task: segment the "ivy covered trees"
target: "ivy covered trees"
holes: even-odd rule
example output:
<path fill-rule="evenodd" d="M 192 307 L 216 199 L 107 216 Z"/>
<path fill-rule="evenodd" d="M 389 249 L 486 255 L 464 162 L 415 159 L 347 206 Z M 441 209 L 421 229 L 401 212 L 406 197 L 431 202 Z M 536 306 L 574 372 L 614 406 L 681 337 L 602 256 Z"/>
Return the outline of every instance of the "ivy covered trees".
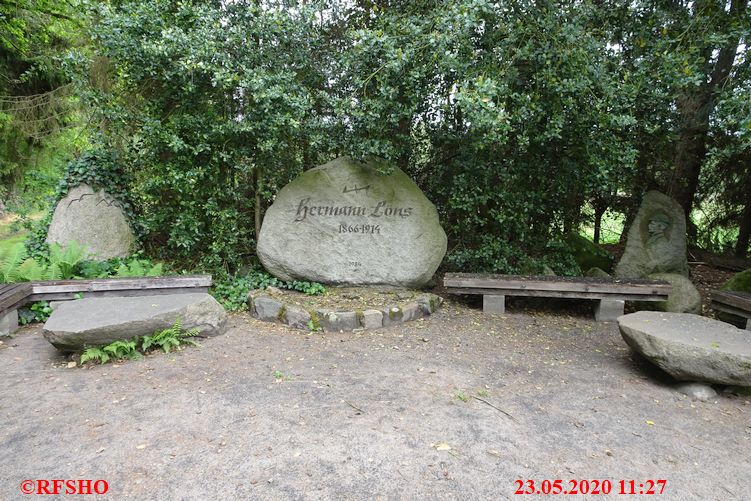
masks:
<path fill-rule="evenodd" d="M 535 272 L 547 264 L 560 273 L 577 271 L 560 238 L 595 214 L 595 227 L 607 208 L 629 215 L 647 189 L 658 188 L 680 199 L 685 207 L 699 207 L 696 241 L 747 252 L 751 220 L 748 191 L 749 67 L 745 46 L 751 26 L 746 0 L 686 2 L 428 1 L 318 1 L 242 0 L 230 2 L 156 0 L 151 2 L 126 1 L 89 4 L 90 44 L 65 56 L 64 67 L 108 146 L 117 149 L 145 230 L 145 242 L 150 252 L 211 268 L 236 268 L 254 260 L 255 233 L 274 193 L 297 173 L 342 154 L 386 157 L 415 178 L 438 208 L 450 239 L 447 266 L 468 271 Z M 721 239 L 707 229 L 710 220 L 729 228 Z"/>

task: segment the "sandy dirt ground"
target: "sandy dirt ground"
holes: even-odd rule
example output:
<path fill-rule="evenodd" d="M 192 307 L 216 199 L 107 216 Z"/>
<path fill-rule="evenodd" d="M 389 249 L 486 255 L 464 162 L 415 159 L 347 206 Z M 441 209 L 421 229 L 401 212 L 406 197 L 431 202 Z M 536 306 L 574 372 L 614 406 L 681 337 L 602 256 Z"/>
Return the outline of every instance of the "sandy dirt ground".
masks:
<path fill-rule="evenodd" d="M 506 315 L 483 315 L 477 305 L 450 300 L 430 318 L 381 330 L 356 333 L 310 333 L 257 321 L 244 314 L 232 316 L 229 332 L 174 354 L 153 354 L 141 360 L 83 368 L 67 368 L 67 360 L 42 338 L 40 325 L 27 327 L 0 345 L 0 500 L 33 499 L 21 493 L 20 483 L 27 479 L 105 479 L 110 490 L 98 499 L 218 500 L 255 499 L 512 499 L 555 496 L 516 496 L 517 482 L 562 479 L 565 490 L 572 480 L 611 480 L 611 499 L 748 499 L 751 476 L 751 405 L 748 398 L 724 393 L 707 402 L 691 401 L 674 390 L 675 382 L 632 354 L 621 338 L 615 323 L 595 323 L 586 309 L 570 316 L 565 307 L 531 311 L 511 304 Z M 635 486 L 659 479 L 668 481 L 661 496 L 618 495 L 620 480 L 635 480 Z M 77 499 L 45 495 L 42 499 Z M 601 499 L 590 495 L 571 498 Z"/>

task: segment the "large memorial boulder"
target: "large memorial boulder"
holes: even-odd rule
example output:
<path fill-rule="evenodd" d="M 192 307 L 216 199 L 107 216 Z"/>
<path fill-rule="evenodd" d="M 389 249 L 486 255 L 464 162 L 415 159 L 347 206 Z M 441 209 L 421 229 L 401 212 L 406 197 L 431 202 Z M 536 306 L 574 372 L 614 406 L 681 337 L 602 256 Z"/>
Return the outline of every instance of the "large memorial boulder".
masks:
<path fill-rule="evenodd" d="M 656 191 L 650 191 L 645 196 L 629 231 L 625 251 L 615 269 L 615 276 L 621 278 L 643 278 L 654 273 L 676 273 L 687 276 L 688 270 L 686 255 L 686 221 L 682 208 L 674 199 Z"/>
<path fill-rule="evenodd" d="M 686 255 L 686 220 L 681 206 L 673 199 L 656 191 L 650 191 L 645 196 L 629 231 L 625 250 L 614 271 L 616 278 L 648 278 L 666 280 L 674 286 L 667 301 L 652 305 L 641 305 L 649 309 L 655 308 L 671 312 L 686 313 L 699 313 L 701 309 L 700 293 L 688 278 L 688 267 Z"/>
<path fill-rule="evenodd" d="M 447 240 L 434 206 L 404 172 L 395 167 L 389 176 L 379 173 L 374 163 L 362 163 L 343 157 L 305 172 L 280 190 L 273 204 L 266 212 L 258 240 L 257 254 L 268 271 L 283 280 L 299 279 L 334 284 L 364 285 L 377 284 L 418 287 L 429 281 L 445 255 Z"/>
<path fill-rule="evenodd" d="M 687 381 L 698 381 L 730 385 L 751 386 L 751 339 L 746 332 L 723 322 L 692 314 L 653 312 L 643 311 L 618 317 L 619 328 L 624 340 L 637 352 L 678 380 Z"/>
<path fill-rule="evenodd" d="M 57 348 L 63 351 L 78 351 L 86 347 L 105 345 L 118 340 L 125 340 L 138 336 L 149 335 L 172 326 L 179 319 L 181 328 L 187 331 L 197 327 L 200 336 L 211 336 L 223 333 L 225 328 L 227 315 L 223 307 L 208 293 L 187 293 L 132 297 L 86 298 L 78 300 L 61 302 L 53 311 L 43 328 L 43 336 Z"/>
<path fill-rule="evenodd" d="M 47 243 L 56 243 L 64 247 L 70 242 L 74 241 L 87 247 L 91 255 L 102 260 L 117 257 L 126 257 L 134 251 L 135 238 L 127 217 L 117 201 L 103 191 L 95 191 L 87 184 L 80 184 L 69 191 L 66 197 L 60 200 L 55 209 L 46 239 Z"/>

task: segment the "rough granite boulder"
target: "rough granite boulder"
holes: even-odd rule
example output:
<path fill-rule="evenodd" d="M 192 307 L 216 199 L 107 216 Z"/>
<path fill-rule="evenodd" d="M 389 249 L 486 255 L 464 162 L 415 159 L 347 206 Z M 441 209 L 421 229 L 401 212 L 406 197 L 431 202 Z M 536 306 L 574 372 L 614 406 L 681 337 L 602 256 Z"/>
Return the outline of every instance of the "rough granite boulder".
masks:
<path fill-rule="evenodd" d="M 596 267 L 606 272 L 606 273 L 612 270 L 614 258 L 608 251 L 588 239 L 576 233 L 569 233 L 564 237 L 564 241 L 567 247 L 571 252 L 576 262 L 581 270 L 589 270 Z"/>
<path fill-rule="evenodd" d="M 227 315 L 223 307 L 211 296 L 205 293 L 177 294 L 133 297 L 90 298 L 61 302 L 44 325 L 43 332 L 44 337 L 57 348 L 63 351 L 77 351 L 90 346 L 105 345 L 117 340 L 125 340 L 137 336 L 149 335 L 172 326 L 178 318 L 181 326 L 186 331 L 197 327 L 200 336 L 211 336 L 223 333 L 225 328 Z"/>
<path fill-rule="evenodd" d="M 103 260 L 118 257 L 126 257 L 135 250 L 135 237 L 127 217 L 118 203 L 102 190 L 95 192 L 89 185 L 81 184 L 70 190 L 66 197 L 60 200 L 55 209 L 46 239 L 47 243 L 56 243 L 64 247 L 72 241 L 85 245 L 93 256 Z"/>
<path fill-rule="evenodd" d="M 751 339 L 747 332 L 725 323 L 697 315 L 690 314 L 641 311 L 619 317 L 617 321 L 623 338 L 629 346 L 676 379 L 683 381 L 697 381 L 730 385 L 751 386 Z"/>
<path fill-rule="evenodd" d="M 682 275 L 671 273 L 657 273 L 648 276 L 647 278 L 653 280 L 663 280 L 668 282 L 672 285 L 672 289 L 666 301 L 661 301 L 639 302 L 639 309 L 643 309 L 679 313 L 693 313 L 697 314 L 701 313 L 702 306 L 700 293 L 690 280 Z"/>
<path fill-rule="evenodd" d="M 751 268 L 750 268 L 736 274 L 721 287 L 721 290 L 731 291 L 735 291 L 751 293 Z"/>
<path fill-rule="evenodd" d="M 268 271 L 282 280 L 308 280 L 331 284 L 369 285 L 376 284 L 416 287 L 422 286 L 430 280 L 444 257 L 447 243 L 445 232 L 440 225 L 436 209 L 411 179 L 396 167 L 387 175 L 379 173 L 376 162 L 362 163 L 343 157 L 304 172 L 280 191 L 273 204 L 266 212 L 258 240 L 257 254 Z"/>
<path fill-rule="evenodd" d="M 720 288 L 721 290 L 751 293 L 751 268 L 750 268 L 736 274 Z M 715 315 L 721 320 L 730 323 L 740 328 L 745 328 L 748 321 L 746 318 L 726 312 L 718 311 Z"/>
<path fill-rule="evenodd" d="M 621 259 L 615 268 L 614 273 L 617 278 L 642 278 L 655 273 L 676 273 L 688 277 L 688 268 L 686 254 L 686 220 L 681 206 L 673 199 L 656 191 L 650 191 L 645 196 L 629 231 L 625 250 Z"/>
<path fill-rule="evenodd" d="M 586 277 L 601 278 L 612 278 L 611 275 L 606 272 L 600 268 L 596 267 L 595 267 L 588 269 L 585 274 Z"/>

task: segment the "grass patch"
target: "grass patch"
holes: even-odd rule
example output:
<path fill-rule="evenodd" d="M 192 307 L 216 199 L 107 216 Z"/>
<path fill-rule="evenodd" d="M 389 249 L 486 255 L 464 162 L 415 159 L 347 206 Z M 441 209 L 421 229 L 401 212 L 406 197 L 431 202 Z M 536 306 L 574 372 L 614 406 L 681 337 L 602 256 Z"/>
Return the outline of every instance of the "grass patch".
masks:
<path fill-rule="evenodd" d="M 603 216 L 601 222 L 600 240 L 599 244 L 614 244 L 619 242 L 621 234 L 623 230 L 625 221 L 625 217 L 622 213 L 607 211 Z M 581 229 L 581 234 L 585 236 L 591 241 L 594 237 L 594 221 L 587 221 Z"/>
<path fill-rule="evenodd" d="M 0 237 L 0 254 L 8 250 L 18 244 L 23 242 L 26 237 L 26 232 L 22 232 L 5 238 Z"/>

